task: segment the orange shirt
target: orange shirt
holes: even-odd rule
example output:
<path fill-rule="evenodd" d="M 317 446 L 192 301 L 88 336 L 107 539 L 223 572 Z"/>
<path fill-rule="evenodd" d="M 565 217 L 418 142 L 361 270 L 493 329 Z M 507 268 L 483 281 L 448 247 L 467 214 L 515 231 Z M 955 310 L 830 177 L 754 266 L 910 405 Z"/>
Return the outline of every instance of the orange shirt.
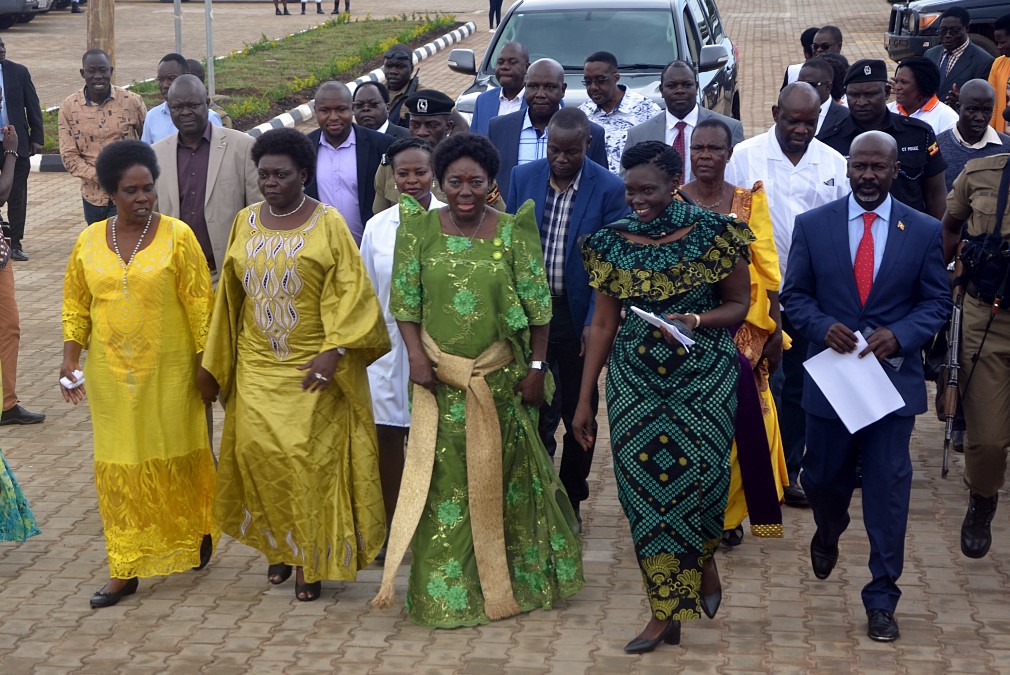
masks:
<path fill-rule="evenodd" d="M 994 88 L 996 95 L 996 100 L 992 118 L 990 124 L 995 130 L 1003 132 L 1008 126 L 1003 118 L 1003 113 L 1007 106 L 1007 99 L 1008 83 L 1010 83 L 1010 58 L 1002 56 L 996 58 L 992 65 L 988 78 L 989 83 Z"/>

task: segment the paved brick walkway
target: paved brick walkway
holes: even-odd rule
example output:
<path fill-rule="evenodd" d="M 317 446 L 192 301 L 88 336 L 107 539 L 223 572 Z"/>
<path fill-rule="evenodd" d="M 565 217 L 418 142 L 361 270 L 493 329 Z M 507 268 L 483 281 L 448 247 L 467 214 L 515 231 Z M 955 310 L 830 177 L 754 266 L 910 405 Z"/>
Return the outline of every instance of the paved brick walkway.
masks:
<path fill-rule="evenodd" d="M 44 426 L 0 429 L 0 443 L 38 515 L 44 534 L 21 545 L 0 544 L 0 673 L 308 672 L 377 673 L 802 673 L 1010 673 L 1009 521 L 1003 508 L 994 526 L 996 541 L 992 555 L 977 562 L 960 556 L 957 534 L 965 503 L 959 456 L 955 456 L 950 480 L 939 479 L 940 425 L 923 415 L 913 439 L 914 478 L 903 597 L 899 610 L 903 638 L 892 646 L 869 642 L 858 591 L 867 580 L 867 546 L 856 503 L 851 531 L 841 542 L 841 561 L 829 581 L 814 580 L 806 548 L 813 530 L 809 511 L 786 509 L 786 540 L 758 540 L 748 535 L 742 548 L 717 554 L 726 595 L 717 620 L 686 625 L 682 645 L 635 658 L 620 651 L 647 616 L 627 525 L 618 502 L 611 465 L 605 414 L 586 516 L 585 549 L 586 589 L 554 611 L 536 612 L 482 627 L 437 632 L 410 624 L 400 607 L 379 611 L 367 606 L 381 575 L 377 566 L 364 571 L 356 583 L 326 583 L 321 600 L 306 604 L 295 601 L 291 581 L 277 589 L 266 584 L 264 559 L 244 546 L 225 540 L 208 570 L 143 582 L 140 592 L 114 608 L 91 612 L 86 600 L 106 579 L 105 551 L 92 480 L 90 423 L 86 409 L 64 405 L 54 383 L 62 352 L 59 322 L 62 272 L 81 219 L 77 184 L 66 174 L 32 175 L 27 248 L 33 260 L 15 265 L 22 321 L 19 393 L 27 407 L 49 414 Z M 816 0 L 756 4 L 738 0 L 721 0 L 722 11 L 743 55 L 745 120 L 750 131 L 766 128 L 783 67 L 797 58 L 796 36 L 806 25 L 831 21 L 846 26 L 846 52 L 851 58 L 879 53 L 888 7 L 878 0 L 827 4 Z M 425 82 L 457 94 L 467 79 L 437 71 L 435 59 L 425 69 Z M 149 3 L 122 3 L 121 18 L 140 11 L 157 15 L 169 6 Z M 457 13 L 482 11 L 478 0 L 453 0 Z M 30 27 L 80 18 L 57 14 L 34 21 Z M 4 35 L 14 59 L 20 27 Z M 171 45 L 171 25 L 149 33 Z M 480 49 L 489 35 L 484 31 L 467 41 Z M 258 22 L 274 25 L 264 2 Z M 218 18 L 237 7 L 221 4 Z"/>

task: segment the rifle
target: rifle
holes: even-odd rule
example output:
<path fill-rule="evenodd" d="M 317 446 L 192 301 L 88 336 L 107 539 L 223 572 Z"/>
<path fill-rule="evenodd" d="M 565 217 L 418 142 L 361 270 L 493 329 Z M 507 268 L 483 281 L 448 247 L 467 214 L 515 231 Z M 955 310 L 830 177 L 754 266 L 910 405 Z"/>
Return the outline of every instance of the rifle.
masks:
<path fill-rule="evenodd" d="M 943 411 L 945 426 L 941 477 L 946 478 L 949 472 L 949 451 L 953 433 L 954 422 L 959 404 L 960 357 L 959 359 L 961 330 L 963 291 L 962 286 L 956 286 L 952 314 L 947 337 L 948 347 L 944 367 L 944 390 L 942 400 Z"/>

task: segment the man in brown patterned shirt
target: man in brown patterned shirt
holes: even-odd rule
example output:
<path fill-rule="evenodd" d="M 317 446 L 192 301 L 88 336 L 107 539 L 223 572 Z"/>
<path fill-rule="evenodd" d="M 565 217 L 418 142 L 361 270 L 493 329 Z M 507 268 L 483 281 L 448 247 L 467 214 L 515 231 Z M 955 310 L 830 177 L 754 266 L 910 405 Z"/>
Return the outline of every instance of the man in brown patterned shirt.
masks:
<path fill-rule="evenodd" d="M 119 140 L 138 140 L 142 133 L 146 108 L 140 96 L 123 88 L 111 84 L 113 69 L 107 53 L 98 49 L 91 49 L 84 53 L 80 73 L 85 82 L 83 90 L 70 95 L 61 104 L 59 114 L 59 142 L 61 159 L 69 172 L 80 179 L 85 220 L 89 224 L 115 215 L 115 207 L 110 198 L 98 184 L 95 168 L 95 162 L 100 152 L 106 145 Z"/>

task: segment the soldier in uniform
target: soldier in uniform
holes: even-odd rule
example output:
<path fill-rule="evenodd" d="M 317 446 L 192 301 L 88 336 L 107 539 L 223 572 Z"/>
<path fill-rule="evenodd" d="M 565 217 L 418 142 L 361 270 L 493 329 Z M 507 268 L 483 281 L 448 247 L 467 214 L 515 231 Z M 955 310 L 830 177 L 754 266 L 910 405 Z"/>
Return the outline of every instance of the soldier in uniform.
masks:
<path fill-rule="evenodd" d="M 880 130 L 894 138 L 898 147 L 899 175 L 893 183 L 890 193 L 893 197 L 916 210 L 939 219 L 944 215 L 946 192 L 944 174 L 946 163 L 942 157 L 933 131 L 928 124 L 887 111 L 887 68 L 884 60 L 864 59 L 852 64 L 843 81 L 850 117 L 841 124 L 825 131 L 817 138 L 847 158 L 854 137 L 867 131 Z"/>
<path fill-rule="evenodd" d="M 406 45 L 398 44 L 392 46 L 384 53 L 382 69 L 385 77 L 390 98 L 388 110 L 388 118 L 391 123 L 405 127 L 407 126 L 407 112 L 404 107 L 405 100 L 419 87 L 419 75 L 414 71 L 412 49 Z"/>
<path fill-rule="evenodd" d="M 967 425 L 964 447 L 965 474 L 964 481 L 969 491 L 969 504 L 961 531 L 961 550 L 968 558 L 980 558 L 986 555 L 992 543 L 990 527 L 997 505 L 998 492 L 1004 483 L 1010 437 L 1010 386 L 1010 313 L 1005 302 L 997 309 L 992 298 L 980 293 L 969 272 L 963 300 L 961 362 L 965 364 L 965 373 L 962 377 L 961 406 Z M 954 183 L 946 202 L 947 211 L 943 218 L 945 260 L 951 260 L 963 236 L 970 238 L 992 233 L 997 224 L 1000 185 L 1004 172 L 1009 170 L 1010 155 L 999 154 L 969 161 Z M 1010 237 L 1010 208 L 1005 207 L 1000 229 L 1005 246 Z"/>
<path fill-rule="evenodd" d="M 425 89 L 416 92 L 404 101 L 404 107 L 409 113 L 409 124 L 407 125 L 411 135 L 426 140 L 434 147 L 454 132 L 455 123 L 453 119 L 454 109 L 454 100 L 440 91 Z M 396 188 L 391 163 L 384 157 L 375 177 L 375 196 L 373 204 L 373 212 L 378 213 L 397 203 L 399 199 L 399 193 Z M 496 181 L 492 181 L 487 196 L 487 204 L 500 211 L 505 212 L 505 203 Z M 445 202 L 445 196 L 440 186 L 433 182 L 432 193 L 438 201 Z"/>

